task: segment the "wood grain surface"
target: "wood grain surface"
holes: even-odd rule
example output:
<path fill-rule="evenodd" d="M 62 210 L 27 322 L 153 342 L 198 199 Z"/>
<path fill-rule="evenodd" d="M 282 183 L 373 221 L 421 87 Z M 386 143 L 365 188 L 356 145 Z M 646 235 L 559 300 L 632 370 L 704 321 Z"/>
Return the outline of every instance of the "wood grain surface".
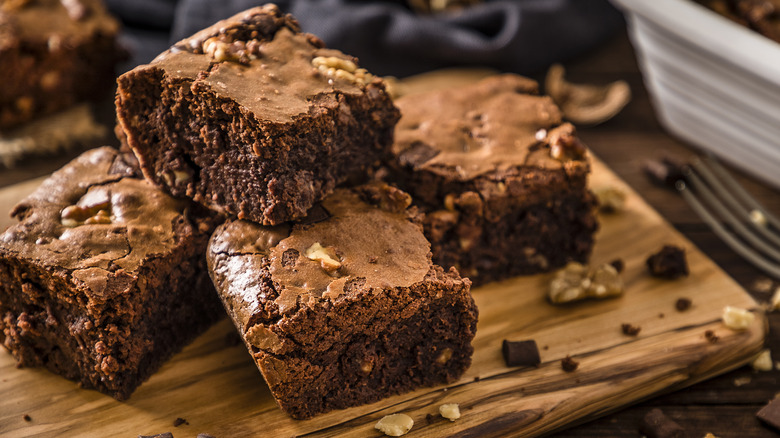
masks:
<path fill-rule="evenodd" d="M 277 409 L 265 383 L 242 344 L 235 344 L 232 325 L 224 319 L 167 363 L 124 403 L 94 391 L 79 389 L 75 384 L 41 369 L 16 369 L 11 355 L 0 352 L 0 432 L 8 436 L 130 436 L 172 432 L 178 437 L 209 433 L 217 437 L 259 436 L 381 436 L 373 428 L 377 420 L 386 414 L 404 412 L 416 421 L 409 437 L 536 436 L 586 421 L 650 397 L 698 382 L 746 363 L 761 349 L 768 326 L 762 311 L 748 330 L 736 332 L 724 327 L 719 320 L 724 306 L 729 305 L 757 310 L 756 302 L 715 264 L 675 230 L 601 162 L 595 160 L 591 187 L 615 186 L 629 194 L 625 212 L 602 216 L 592 262 L 599 263 L 621 258 L 625 263 L 625 296 L 603 301 L 590 301 L 562 307 L 550 305 L 544 297 L 550 274 L 517 278 L 473 290 L 480 312 L 473 365 L 461 380 L 451 385 L 424 389 L 365 406 L 328 413 L 306 421 L 293 421 Z M 688 278 L 671 281 L 652 278 L 646 273 L 644 258 L 668 242 L 686 248 L 692 273 Z M 541 349 L 542 365 L 538 368 L 506 368 L 501 355 L 501 340 L 536 340 Z M 0 207 L 34 189 L 34 182 L 0 190 Z M 438 416 L 438 405 L 459 402 L 463 416 L 453 423 Z M 574 373 L 562 371 L 559 361 L 569 354 L 581 364 Z M 621 333 L 622 322 L 642 327 L 638 336 L 632 338 Z M 683 313 L 674 309 L 677 298 L 691 298 L 693 306 Z M 705 340 L 704 331 L 713 330 L 720 338 L 715 344 Z M 177 417 L 188 421 L 174 428 Z M 2 217 L 0 229 L 9 223 Z"/>

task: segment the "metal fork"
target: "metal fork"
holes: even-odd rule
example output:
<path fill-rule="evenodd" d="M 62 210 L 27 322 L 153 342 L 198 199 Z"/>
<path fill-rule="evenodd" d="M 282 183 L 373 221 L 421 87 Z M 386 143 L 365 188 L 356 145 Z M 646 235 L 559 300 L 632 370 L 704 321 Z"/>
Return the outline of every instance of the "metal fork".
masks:
<path fill-rule="evenodd" d="M 780 278 L 780 220 L 762 206 L 711 156 L 705 156 L 681 167 L 672 178 L 673 185 L 691 207 L 729 247 L 753 265 L 776 278 Z M 664 164 L 671 165 L 672 161 L 664 160 Z"/>

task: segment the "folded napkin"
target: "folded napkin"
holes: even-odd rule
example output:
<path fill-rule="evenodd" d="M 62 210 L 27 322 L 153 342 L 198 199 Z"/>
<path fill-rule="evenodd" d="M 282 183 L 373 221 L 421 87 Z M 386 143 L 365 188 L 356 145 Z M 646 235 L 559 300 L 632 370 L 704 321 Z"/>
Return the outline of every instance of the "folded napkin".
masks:
<path fill-rule="evenodd" d="M 596 46 L 623 26 L 622 15 L 605 0 L 490 0 L 465 8 L 430 14 L 415 13 L 404 1 L 326 0 L 276 0 L 276 4 L 283 10 L 293 14 L 299 21 L 303 30 L 318 35 L 328 46 L 358 57 L 362 66 L 379 75 L 405 76 L 433 69 L 452 66 L 480 66 L 524 74 L 538 73 L 554 62 L 562 61 Z M 147 62 L 174 42 L 235 13 L 265 3 L 251 0 L 106 0 L 109 7 L 125 24 L 125 41 L 135 55 L 128 67 Z"/>

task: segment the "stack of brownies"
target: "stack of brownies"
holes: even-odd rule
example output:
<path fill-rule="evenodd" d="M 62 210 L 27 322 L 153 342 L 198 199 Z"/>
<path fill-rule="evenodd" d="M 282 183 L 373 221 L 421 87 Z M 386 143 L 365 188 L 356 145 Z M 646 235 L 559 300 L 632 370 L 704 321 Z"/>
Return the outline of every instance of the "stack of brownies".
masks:
<path fill-rule="evenodd" d="M 166 359 L 223 314 L 220 298 L 281 408 L 295 419 L 374 401 L 386 396 L 458 379 L 470 364 L 478 313 L 463 271 L 480 282 L 552 269 L 570 260 L 584 260 L 589 253 L 596 224 L 586 178 L 589 169 L 584 149 L 548 98 L 537 95 L 535 82 L 512 75 L 498 76 L 457 92 L 436 92 L 399 99 L 400 115 L 379 79 L 358 66 L 354 58 L 326 48 L 317 37 L 301 32 L 296 21 L 271 4 L 246 11 L 181 41 L 152 61 L 119 77 L 116 107 L 124 143 L 121 153 L 107 147 L 89 151 L 54 174 L 11 212 L 20 222 L 0 235 L 0 311 L 3 342 L 22 366 L 41 366 L 123 400 Z"/>

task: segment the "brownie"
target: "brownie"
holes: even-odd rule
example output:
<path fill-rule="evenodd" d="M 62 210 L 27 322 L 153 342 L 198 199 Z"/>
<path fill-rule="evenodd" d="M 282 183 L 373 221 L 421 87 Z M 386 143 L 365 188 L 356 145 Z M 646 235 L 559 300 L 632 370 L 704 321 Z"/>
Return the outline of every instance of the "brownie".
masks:
<path fill-rule="evenodd" d="M 11 214 L 20 221 L 0 235 L 0 340 L 16 359 L 19 367 L 45 366 L 51 371 L 122 400 L 126 398 L 168 358 L 224 314 L 206 270 L 205 251 L 214 220 L 199 213 L 203 208 L 186 200 L 174 199 L 144 180 L 132 176 L 134 170 L 116 150 L 104 147 L 86 152 L 48 178 L 34 193 L 14 207 Z"/>
<path fill-rule="evenodd" d="M 537 82 L 516 75 L 506 74 L 491 77 L 465 87 L 404 96 L 395 101 L 403 115 L 397 127 L 392 159 L 388 165 L 387 177 L 412 195 L 416 203 L 426 214 L 424 224 L 426 237 L 431 241 L 434 262 L 445 267 L 453 266 L 477 284 L 521 274 L 530 274 L 552 270 L 572 261 L 585 262 L 589 257 L 597 224 L 594 211 L 595 199 L 587 187 L 589 168 L 586 150 L 575 134 L 574 126 L 562 121 L 561 113 L 549 97 L 537 95 Z"/>
<path fill-rule="evenodd" d="M 300 32 L 298 24 L 291 16 L 282 14 L 274 4 L 248 10 L 216 24 L 176 44 L 149 64 L 138 67 L 118 78 L 117 113 L 129 145 L 138 157 L 145 176 L 175 195 L 187 196 L 204 205 L 238 218 L 271 225 L 305 216 L 307 210 L 336 186 L 389 153 L 394 128 L 399 116 L 380 79 L 357 67 L 356 59 L 335 50 L 328 50 L 316 36 Z"/>
<path fill-rule="evenodd" d="M 10 129 L 41 114 L 54 112 L 70 106 L 79 101 L 95 99 L 108 96 L 115 84 L 115 66 L 126 54 L 117 44 L 118 22 L 108 14 L 100 0 L 5 0 L 0 5 L 0 69 L 3 73 L 3 79 L 0 83 L 0 129 Z"/>
<path fill-rule="evenodd" d="M 780 43 L 780 0 L 697 0 L 702 4 L 737 23 L 753 30 L 776 42 Z"/>
<path fill-rule="evenodd" d="M 369 185 L 337 190 L 316 207 L 314 212 L 301 223 L 266 227 L 246 221 L 231 221 L 220 226 L 210 241 L 208 256 L 210 273 L 225 306 L 280 407 L 294 418 L 304 419 L 326 411 L 368 403 L 420 387 L 455 381 L 470 365 L 478 313 L 470 293 L 470 280 L 461 278 L 454 269 L 446 271 L 431 262 L 429 245 L 415 219 L 414 209 L 407 210 L 410 200 L 407 194 L 384 185 Z"/>

